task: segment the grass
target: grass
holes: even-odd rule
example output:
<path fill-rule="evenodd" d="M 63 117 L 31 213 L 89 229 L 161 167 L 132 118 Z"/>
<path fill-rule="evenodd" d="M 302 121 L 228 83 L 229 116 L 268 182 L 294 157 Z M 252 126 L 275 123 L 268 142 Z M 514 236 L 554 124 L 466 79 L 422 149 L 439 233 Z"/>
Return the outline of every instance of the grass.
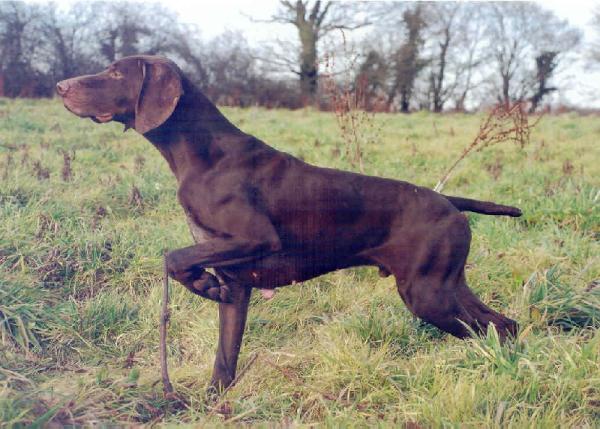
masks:
<path fill-rule="evenodd" d="M 436 427 L 600 427 L 600 155 L 597 150 L 600 133 L 597 118 L 566 115 L 544 117 L 525 149 L 509 145 L 495 146 L 467 158 L 445 186 L 446 193 L 493 200 L 522 207 L 525 216 L 515 219 L 470 215 L 474 238 L 468 264 L 468 283 L 487 303 L 521 322 L 520 338 L 501 346 L 493 330 L 485 337 L 461 342 L 413 318 L 397 296 L 392 278 L 380 279 L 375 270 L 363 268 L 341 271 L 279 291 L 270 302 L 253 295 L 240 366 L 258 352 L 258 358 L 216 413 L 208 410 L 203 397 L 210 378 L 217 335 L 216 305 L 173 285 L 169 346 L 171 374 L 175 389 L 190 400 L 189 409 L 165 409 L 158 368 L 158 319 L 161 293 L 162 251 L 192 243 L 175 196 L 175 182 L 158 152 L 134 132 L 123 133 L 117 124 L 97 125 L 69 114 L 57 101 L 0 101 L 0 426 L 174 424 L 221 426 L 230 425 Z M 410 116 L 379 114 L 380 141 L 365 148 L 365 172 L 433 186 L 477 131 L 481 116 L 418 113 Z M 348 169 L 333 114 L 303 110 L 224 109 L 235 124 L 279 148 L 319 165 Z M 64 172 L 64 154 L 73 154 L 70 175 Z"/>

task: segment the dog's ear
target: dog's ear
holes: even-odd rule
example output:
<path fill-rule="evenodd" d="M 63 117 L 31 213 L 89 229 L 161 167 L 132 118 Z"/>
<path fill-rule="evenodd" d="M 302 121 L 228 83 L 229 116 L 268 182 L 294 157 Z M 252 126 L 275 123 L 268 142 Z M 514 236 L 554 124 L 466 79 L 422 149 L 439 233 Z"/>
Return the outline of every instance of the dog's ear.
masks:
<path fill-rule="evenodd" d="M 142 82 L 135 109 L 135 120 L 134 127 L 140 134 L 144 134 L 149 131 L 159 126 L 169 118 L 175 109 L 180 97 L 183 93 L 181 78 L 178 71 L 172 65 L 165 62 L 148 62 L 141 59 L 140 64 L 142 71 Z"/>

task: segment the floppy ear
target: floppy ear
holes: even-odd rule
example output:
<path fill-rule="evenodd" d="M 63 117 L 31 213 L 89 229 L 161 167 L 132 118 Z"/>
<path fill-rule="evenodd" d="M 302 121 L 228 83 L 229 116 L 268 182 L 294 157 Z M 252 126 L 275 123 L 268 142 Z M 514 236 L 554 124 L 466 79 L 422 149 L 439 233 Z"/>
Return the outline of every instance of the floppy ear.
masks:
<path fill-rule="evenodd" d="M 159 126 L 169 118 L 175 109 L 180 97 L 183 93 L 182 87 L 181 78 L 177 70 L 171 65 L 166 63 L 142 61 L 142 83 L 135 110 L 135 123 L 134 127 L 140 134 L 144 134 L 149 131 Z"/>

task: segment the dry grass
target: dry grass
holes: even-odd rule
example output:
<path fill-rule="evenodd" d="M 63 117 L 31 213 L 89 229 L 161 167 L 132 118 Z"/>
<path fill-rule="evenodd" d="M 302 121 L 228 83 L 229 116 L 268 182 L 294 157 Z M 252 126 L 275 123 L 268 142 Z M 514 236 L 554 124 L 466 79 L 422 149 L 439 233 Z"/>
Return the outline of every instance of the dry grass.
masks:
<path fill-rule="evenodd" d="M 328 99 L 329 109 L 334 113 L 344 151 L 338 150 L 338 155 L 349 163 L 352 168 L 365 174 L 365 152 L 379 140 L 381 125 L 375 121 L 375 113 L 368 111 L 365 89 L 366 81 L 362 79 L 354 79 L 353 73 L 356 68 L 355 61 L 350 60 L 351 64 L 344 65 L 340 73 L 336 73 L 335 55 L 327 55 L 324 59 L 324 71 L 321 76 L 321 81 Z M 343 58 L 356 58 L 346 52 Z"/>
<path fill-rule="evenodd" d="M 538 116 L 533 123 L 530 123 L 527 113 L 526 106 L 522 103 L 516 103 L 511 106 L 503 104 L 499 104 L 492 108 L 482 121 L 475 137 L 472 141 L 463 151 L 456 161 L 450 165 L 440 180 L 433 189 L 440 193 L 444 186 L 449 179 L 452 173 L 463 160 L 470 154 L 501 143 L 516 143 L 522 150 L 528 142 L 529 143 L 530 135 L 532 130 L 537 124 L 542 116 Z"/>

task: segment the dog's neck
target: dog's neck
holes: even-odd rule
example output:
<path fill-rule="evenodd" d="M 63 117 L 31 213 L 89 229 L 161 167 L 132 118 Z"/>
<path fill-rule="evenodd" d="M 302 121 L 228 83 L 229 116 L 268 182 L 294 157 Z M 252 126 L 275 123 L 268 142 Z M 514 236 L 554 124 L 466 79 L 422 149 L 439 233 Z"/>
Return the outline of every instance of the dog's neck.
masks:
<path fill-rule="evenodd" d="M 208 169 L 219 159 L 224 156 L 225 152 L 232 149 L 229 143 L 242 140 L 247 136 L 231 123 L 186 77 L 182 78 L 183 93 L 174 112 L 169 119 L 159 127 L 148 132 L 144 135 L 160 152 L 167 161 L 170 168 L 180 183 L 190 173 L 196 174 Z"/>

